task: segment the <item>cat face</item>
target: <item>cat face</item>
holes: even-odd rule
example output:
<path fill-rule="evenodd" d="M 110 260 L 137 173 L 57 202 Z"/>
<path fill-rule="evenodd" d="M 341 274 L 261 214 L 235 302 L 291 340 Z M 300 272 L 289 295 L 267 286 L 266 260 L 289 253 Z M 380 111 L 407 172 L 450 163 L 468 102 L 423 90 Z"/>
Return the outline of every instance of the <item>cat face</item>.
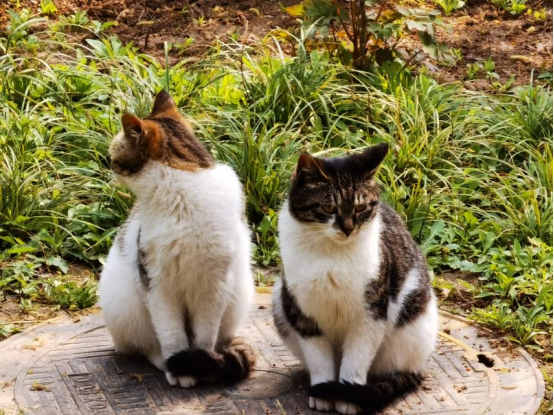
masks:
<path fill-rule="evenodd" d="M 316 158 L 304 153 L 300 156 L 296 170 L 293 175 L 289 200 L 289 209 L 291 214 L 296 220 L 310 225 L 313 230 L 324 236 L 329 237 L 337 241 L 344 241 L 352 239 L 364 225 L 369 223 L 375 215 L 379 201 L 379 189 L 374 177 L 378 167 L 386 156 L 388 149 L 388 144 L 380 144 L 369 148 L 361 153 L 341 158 L 323 159 Z"/>
<path fill-rule="evenodd" d="M 192 171 L 209 167 L 214 163 L 211 155 L 196 138 L 190 126 L 179 113 L 174 101 L 167 92 L 161 91 L 156 97 L 150 117 L 142 119 L 130 114 L 124 114 L 121 118 L 123 129 L 112 141 L 109 151 L 111 159 L 111 168 L 118 176 L 129 177 L 140 173 L 149 161 L 158 162 L 179 170 Z"/>

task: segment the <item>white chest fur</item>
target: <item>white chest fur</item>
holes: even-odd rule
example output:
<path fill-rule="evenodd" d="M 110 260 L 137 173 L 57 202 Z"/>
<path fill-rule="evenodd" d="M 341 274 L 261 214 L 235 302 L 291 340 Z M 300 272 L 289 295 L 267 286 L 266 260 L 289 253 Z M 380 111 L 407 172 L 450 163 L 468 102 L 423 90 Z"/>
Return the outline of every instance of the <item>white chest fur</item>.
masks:
<path fill-rule="evenodd" d="M 178 171 L 155 164 L 140 180 L 133 184 L 133 191 L 138 195 L 140 206 L 141 236 L 141 246 L 147 253 L 149 270 L 152 274 L 152 278 L 163 278 L 164 282 L 175 289 L 179 285 L 189 285 L 192 279 L 197 284 L 203 282 L 197 275 L 222 275 L 217 268 L 226 268 L 238 249 L 237 245 L 242 244 L 243 224 L 241 216 L 243 209 L 242 193 L 238 179 L 234 173 L 228 166 L 220 165 L 195 173 Z"/>
<path fill-rule="evenodd" d="M 365 297 L 365 290 L 368 283 L 377 276 L 379 269 L 379 240 L 380 218 L 376 217 L 362 232 L 346 243 L 337 243 L 331 240 L 304 237 L 309 230 L 305 225 L 293 219 L 285 205 L 280 214 L 279 226 L 282 256 L 287 284 L 303 312 L 315 319 L 322 330 L 330 337 L 338 340 L 351 325 L 368 318 Z"/>

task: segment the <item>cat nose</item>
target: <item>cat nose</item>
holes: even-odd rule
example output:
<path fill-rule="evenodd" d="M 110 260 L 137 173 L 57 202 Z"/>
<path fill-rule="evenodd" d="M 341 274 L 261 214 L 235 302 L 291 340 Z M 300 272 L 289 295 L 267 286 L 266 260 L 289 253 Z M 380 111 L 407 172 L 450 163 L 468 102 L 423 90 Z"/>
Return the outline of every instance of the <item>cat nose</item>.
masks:
<path fill-rule="evenodd" d="M 354 228 L 353 220 L 350 218 L 346 218 L 348 219 L 344 219 L 342 229 L 343 232 L 347 237 L 353 232 Z"/>

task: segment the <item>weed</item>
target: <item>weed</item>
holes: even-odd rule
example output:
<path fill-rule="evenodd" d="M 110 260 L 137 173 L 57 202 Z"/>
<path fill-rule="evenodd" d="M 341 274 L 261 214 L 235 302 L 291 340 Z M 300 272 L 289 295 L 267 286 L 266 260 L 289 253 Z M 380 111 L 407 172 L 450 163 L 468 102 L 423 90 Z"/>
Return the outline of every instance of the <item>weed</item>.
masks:
<path fill-rule="evenodd" d="M 399 39 L 409 32 L 414 32 L 418 34 L 424 51 L 434 59 L 453 63 L 457 59 L 446 45 L 438 43 L 435 37 L 435 28 L 444 25 L 437 10 L 407 8 L 399 5 L 391 8 L 386 0 L 378 1 L 357 0 L 348 2 L 328 0 L 308 0 L 299 5 L 286 8 L 290 15 L 304 17 L 303 28 L 300 37 L 303 42 L 315 40 L 317 45 L 339 58 L 343 64 L 355 66 L 355 68 L 367 70 L 399 58 L 399 52 L 396 48 Z"/>
<path fill-rule="evenodd" d="M 55 5 L 52 0 L 41 0 L 40 6 L 41 12 L 43 15 L 50 16 L 54 16 L 57 12 L 58 11 L 56 6 Z"/>
<path fill-rule="evenodd" d="M 525 12 L 527 8 L 526 4 L 528 0 L 492 0 L 492 3 L 499 8 L 503 10 L 507 13 L 513 16 L 517 16 Z"/>
<path fill-rule="evenodd" d="M 49 300 L 58 305 L 63 309 L 67 309 L 71 310 L 88 308 L 95 304 L 97 300 L 97 284 L 89 280 L 84 282 L 80 285 L 72 281 L 64 282 L 58 280 L 54 280 L 46 283 L 45 293 L 45 297 Z"/>
<path fill-rule="evenodd" d="M 434 0 L 435 4 L 439 5 L 445 12 L 446 15 L 450 15 L 453 11 L 460 9 L 465 6 L 465 2 L 461 0 Z"/>

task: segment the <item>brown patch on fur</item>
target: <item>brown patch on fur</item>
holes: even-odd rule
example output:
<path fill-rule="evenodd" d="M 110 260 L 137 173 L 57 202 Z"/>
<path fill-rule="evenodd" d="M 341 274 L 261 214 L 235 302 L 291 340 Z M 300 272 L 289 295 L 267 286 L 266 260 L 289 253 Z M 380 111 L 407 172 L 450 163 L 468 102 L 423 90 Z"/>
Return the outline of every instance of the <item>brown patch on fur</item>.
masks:
<path fill-rule="evenodd" d="M 156 117 L 151 120 L 156 122 L 164 135 L 163 144 L 163 148 L 160 157 L 154 158 L 155 160 L 180 170 L 189 171 L 195 171 L 199 169 L 208 168 L 212 166 L 214 162 L 212 155 L 208 152 L 200 142 L 181 120 L 170 117 Z"/>
<path fill-rule="evenodd" d="M 247 378 L 254 369 L 256 361 L 256 354 L 251 345 L 241 339 L 237 338 L 227 344 L 219 345 L 215 351 L 200 349 L 193 349 L 183 350 L 170 357 L 166 362 L 167 370 L 175 376 L 193 376 L 201 379 L 210 380 L 217 379 L 222 383 L 228 385 L 238 382 Z"/>
<path fill-rule="evenodd" d="M 123 130 L 125 135 L 124 139 L 113 143 L 109 150 L 112 158 L 112 169 L 117 173 L 123 175 L 130 175 L 140 172 L 148 160 L 153 160 L 179 170 L 194 172 L 198 170 L 211 167 L 214 163 L 213 157 L 196 137 L 190 125 L 180 114 L 172 98 L 163 90 L 156 98 L 151 115 L 144 120 L 130 114 L 123 114 L 122 119 Z"/>

